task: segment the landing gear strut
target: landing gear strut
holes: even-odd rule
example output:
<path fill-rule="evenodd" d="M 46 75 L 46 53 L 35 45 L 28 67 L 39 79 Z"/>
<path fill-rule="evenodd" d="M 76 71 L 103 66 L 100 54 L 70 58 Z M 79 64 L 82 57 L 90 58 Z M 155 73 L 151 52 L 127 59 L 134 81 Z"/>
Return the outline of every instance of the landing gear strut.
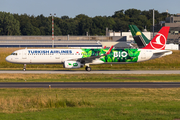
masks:
<path fill-rule="evenodd" d="M 86 66 L 85 69 L 87 71 L 91 71 L 91 67 Z"/>
<path fill-rule="evenodd" d="M 24 71 L 26 71 L 26 64 L 24 64 L 23 72 Z"/>

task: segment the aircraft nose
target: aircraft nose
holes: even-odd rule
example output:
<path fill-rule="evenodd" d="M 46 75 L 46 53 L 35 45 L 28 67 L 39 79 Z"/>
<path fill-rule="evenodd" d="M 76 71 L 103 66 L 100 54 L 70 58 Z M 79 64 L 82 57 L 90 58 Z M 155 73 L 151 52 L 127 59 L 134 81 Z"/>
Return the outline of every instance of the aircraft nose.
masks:
<path fill-rule="evenodd" d="M 5 60 L 8 62 L 12 61 L 11 60 L 10 56 L 7 56 Z"/>

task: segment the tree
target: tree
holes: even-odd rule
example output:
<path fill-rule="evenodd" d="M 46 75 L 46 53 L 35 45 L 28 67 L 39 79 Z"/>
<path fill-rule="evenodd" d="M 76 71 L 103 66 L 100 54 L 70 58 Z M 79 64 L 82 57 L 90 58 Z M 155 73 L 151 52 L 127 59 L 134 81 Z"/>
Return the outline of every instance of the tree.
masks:
<path fill-rule="evenodd" d="M 84 14 L 80 14 L 78 15 L 74 18 L 70 18 L 67 16 L 62 16 L 61 18 L 55 17 L 54 16 L 54 21 L 55 35 L 85 35 L 87 31 L 91 35 L 105 35 L 106 26 L 107 27 L 115 31 L 127 31 L 129 30 L 128 25 L 133 24 L 137 25 L 142 31 L 146 25 L 147 30 L 149 30 L 152 25 L 153 19 L 153 11 L 152 9 L 148 11 L 142 11 L 135 9 L 129 9 L 127 10 L 121 10 L 114 12 L 114 15 L 108 17 L 104 16 L 88 17 L 88 16 Z M 13 14 L 2 12 L 0 12 L 0 35 L 21 35 L 19 34 L 26 35 L 51 35 L 52 32 L 51 17 L 46 17 L 42 14 L 36 17 L 32 15 L 22 14 L 24 15 Z M 159 13 L 156 9 L 155 12 L 155 24 L 159 23 L 160 21 L 164 21 L 167 16 L 167 13 Z"/>
<path fill-rule="evenodd" d="M 86 35 L 86 32 L 89 32 L 89 34 L 93 33 L 91 32 L 92 26 L 92 22 L 93 24 L 92 18 L 89 17 L 85 15 L 81 14 L 77 16 L 76 17 L 75 19 L 79 21 L 78 24 L 78 35 Z"/>
<path fill-rule="evenodd" d="M 120 11 L 116 11 L 112 17 L 115 18 L 120 18 L 120 19 L 124 17 L 125 16 L 124 11 L 125 10 L 118 10 Z"/>
<path fill-rule="evenodd" d="M 57 27 L 61 29 L 61 34 L 63 35 L 67 35 L 69 32 L 69 22 L 67 22 L 67 20 L 58 19 L 54 20 L 57 22 L 55 22 L 57 26 Z"/>
<path fill-rule="evenodd" d="M 129 22 L 127 21 L 123 21 L 117 18 L 116 17 L 115 22 L 113 29 L 115 31 L 127 31 L 130 29 L 128 28 Z"/>
<path fill-rule="evenodd" d="M 141 11 L 136 9 L 129 9 L 125 11 L 125 15 L 129 16 L 130 18 L 136 16 L 137 16 L 141 14 Z"/>
<path fill-rule="evenodd" d="M 69 18 L 68 16 L 62 16 L 61 19 L 66 20 L 70 19 Z"/>
<path fill-rule="evenodd" d="M 0 35 L 18 35 L 22 34 L 20 32 L 20 26 L 19 21 L 16 20 L 12 14 L 4 12 L 0 12 Z"/>
<path fill-rule="evenodd" d="M 62 35 L 61 29 L 55 24 L 54 25 L 54 35 Z"/>
<path fill-rule="evenodd" d="M 93 22 L 92 29 L 92 34 L 95 35 L 105 35 L 106 33 L 106 27 L 110 28 L 108 29 L 113 29 L 113 27 L 115 23 L 115 22 L 113 18 L 104 16 L 105 17 L 99 16 L 95 16 L 97 17 L 92 18 Z"/>
<path fill-rule="evenodd" d="M 40 28 L 34 27 L 29 21 L 25 26 L 22 31 L 24 34 L 25 35 L 41 35 L 41 33 L 39 29 Z"/>

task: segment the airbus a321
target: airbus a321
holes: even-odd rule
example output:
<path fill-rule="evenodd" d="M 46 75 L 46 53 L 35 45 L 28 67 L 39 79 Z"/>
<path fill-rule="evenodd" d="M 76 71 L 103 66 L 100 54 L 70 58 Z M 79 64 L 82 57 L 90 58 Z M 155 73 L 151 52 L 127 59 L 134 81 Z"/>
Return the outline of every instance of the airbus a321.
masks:
<path fill-rule="evenodd" d="M 64 68 L 80 68 L 86 66 L 85 69 L 87 71 L 91 71 L 91 69 L 90 65 L 95 64 L 123 64 L 141 62 L 161 57 L 172 54 L 172 51 L 166 50 L 165 49 L 167 39 L 170 27 L 165 26 L 159 31 L 157 35 L 153 38 L 149 44 L 143 48 L 139 49 L 133 49 L 129 48 L 125 49 L 113 49 L 113 46 L 109 49 L 104 48 L 100 49 L 23 49 L 15 51 L 10 55 L 6 57 L 6 61 L 12 63 L 20 64 L 24 64 L 24 72 L 26 69 L 26 64 L 63 64 Z"/>

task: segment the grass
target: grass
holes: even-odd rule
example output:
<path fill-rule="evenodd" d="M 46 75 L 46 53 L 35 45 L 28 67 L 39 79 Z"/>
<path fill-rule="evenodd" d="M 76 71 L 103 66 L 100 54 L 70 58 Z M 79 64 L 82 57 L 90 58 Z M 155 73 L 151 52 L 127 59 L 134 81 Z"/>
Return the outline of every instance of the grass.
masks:
<path fill-rule="evenodd" d="M 180 119 L 180 88 L 147 89 L 143 88 L 114 89 L 110 88 L 102 89 L 50 89 L 39 88 L 41 89 L 35 88 L 37 89 L 0 89 L 0 119 L 5 120 L 24 120 L 31 119 L 36 120 L 55 119 L 60 120 L 64 119 L 68 120 L 72 119 L 77 120 L 95 120 L 104 119 L 108 120 L 115 119 L 125 119 L 142 120 L 146 119 L 148 120 L 153 119 L 167 120 Z M 69 74 L 71 75 L 59 74 L 0 74 L 0 82 L 22 82 L 26 80 L 28 82 L 98 82 L 131 82 L 142 82 L 149 81 L 147 82 L 164 81 L 173 81 L 175 82 L 180 81 L 180 75 L 111 75 L 97 74 L 93 75 L 91 74 L 87 75 L 85 74 L 77 75 Z M 97 70 L 104 70 L 108 69 L 113 70 L 154 70 L 158 69 L 162 70 L 166 69 L 171 70 L 180 70 L 180 51 L 174 51 L 173 54 L 168 56 L 157 59 L 135 64 L 113 65 L 91 65 L 92 69 Z M 20 48 L 0 48 L 0 70 L 19 70 L 23 68 L 23 65 L 7 63 L 5 60 L 5 57 L 10 54 L 14 51 Z M 26 69 L 35 70 L 64 70 L 61 65 L 28 65 Z M 84 68 L 79 69 L 84 71 Z"/>
<path fill-rule="evenodd" d="M 111 64 L 95 65 L 91 65 L 93 71 L 94 70 L 131 70 L 162 70 L 166 69 L 171 70 L 180 70 L 180 51 L 173 51 L 173 54 L 160 58 L 143 62 L 131 64 L 116 64 L 111 66 Z M 17 50 L 22 49 L 24 48 L 0 48 L 0 69 L 3 70 L 22 70 L 23 66 L 24 65 L 19 64 L 15 64 L 9 63 L 5 61 L 5 58 L 9 55 L 14 51 Z M 51 64 L 49 65 L 40 64 L 36 65 L 27 65 L 27 70 L 66 70 L 64 69 L 62 64 Z M 79 68 L 81 69 L 73 69 L 76 70 L 84 70 L 84 68 Z"/>
<path fill-rule="evenodd" d="M 180 88 L 156 89 L 145 89 L 137 88 L 139 89 L 132 88 L 134 89 L 0 89 L 1 98 L 0 99 L 0 119 L 6 120 L 7 119 L 22 119 L 20 120 L 31 119 L 39 120 L 44 119 L 67 119 L 82 120 L 86 119 L 88 120 L 93 119 L 97 120 L 102 119 L 135 119 L 139 120 L 143 119 L 156 119 L 167 120 L 180 119 Z M 56 105 L 59 101 L 61 103 L 57 108 Z M 64 106 L 64 102 L 66 105 L 69 101 L 70 105 Z M 75 103 L 72 105 L 70 104 Z"/>
<path fill-rule="evenodd" d="M 43 109 L 56 108 L 76 107 L 78 107 L 92 106 L 92 104 L 91 103 L 84 100 L 77 100 L 59 99 L 57 97 L 55 98 L 50 98 L 46 96 L 35 96 L 33 97 L 28 98 L 26 97 L 19 97 L 5 98 L 1 98 L 0 100 L 1 108 L 1 112 L 4 113 L 22 112 L 31 111 L 35 111 Z"/>
<path fill-rule="evenodd" d="M 1 74 L 0 77 L 0 82 L 180 82 L 180 74 L 166 75 L 156 75 L 144 74 L 140 75 L 132 74 L 128 75 L 124 74 L 87 74 L 66 74 Z"/>

